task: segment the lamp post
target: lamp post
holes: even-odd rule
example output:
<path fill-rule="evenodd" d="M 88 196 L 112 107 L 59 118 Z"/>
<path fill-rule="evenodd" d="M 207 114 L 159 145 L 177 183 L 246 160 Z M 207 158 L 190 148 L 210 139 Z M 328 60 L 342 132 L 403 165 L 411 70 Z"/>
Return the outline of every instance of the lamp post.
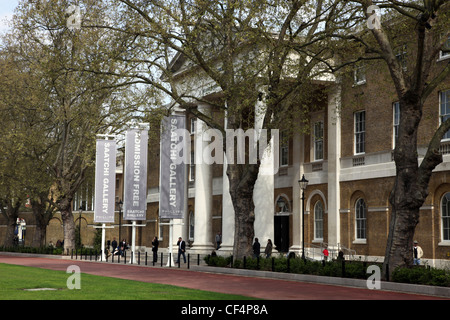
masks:
<path fill-rule="evenodd" d="M 79 239 L 79 245 L 81 249 L 81 220 L 83 208 L 81 205 L 79 208 L 79 237 L 78 241 Z"/>
<path fill-rule="evenodd" d="M 305 200 L 304 192 L 309 182 L 305 177 L 303 173 L 302 179 L 298 181 L 300 188 L 302 191 L 302 198 L 301 196 L 302 202 L 302 259 L 305 260 L 304 241 L 305 236 L 304 227 L 304 210 L 305 212 L 304 205 L 304 198 Z"/>
<path fill-rule="evenodd" d="M 277 199 L 277 204 L 280 209 L 280 212 L 283 212 L 283 209 L 285 205 L 285 203 L 284 199 L 280 196 L 278 200 Z"/>
<path fill-rule="evenodd" d="M 119 209 L 119 242 L 120 242 L 122 238 L 121 237 L 121 228 L 122 212 L 123 204 L 122 200 L 120 200 L 117 202 Z"/>

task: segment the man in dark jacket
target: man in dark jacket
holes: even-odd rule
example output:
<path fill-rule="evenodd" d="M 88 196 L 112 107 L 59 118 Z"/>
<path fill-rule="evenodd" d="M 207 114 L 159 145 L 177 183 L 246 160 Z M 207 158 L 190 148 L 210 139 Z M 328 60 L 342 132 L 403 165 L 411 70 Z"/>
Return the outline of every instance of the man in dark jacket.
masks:
<path fill-rule="evenodd" d="M 260 255 L 260 244 L 258 238 L 255 238 L 255 241 L 253 245 L 253 253 L 255 258 L 259 257 Z"/>
<path fill-rule="evenodd" d="M 179 263 L 180 259 L 180 255 L 182 255 L 184 260 L 184 263 L 186 263 L 185 248 L 185 241 L 181 239 L 183 238 L 179 236 L 177 244 L 178 248 L 178 258 L 176 262 L 177 263 Z"/>

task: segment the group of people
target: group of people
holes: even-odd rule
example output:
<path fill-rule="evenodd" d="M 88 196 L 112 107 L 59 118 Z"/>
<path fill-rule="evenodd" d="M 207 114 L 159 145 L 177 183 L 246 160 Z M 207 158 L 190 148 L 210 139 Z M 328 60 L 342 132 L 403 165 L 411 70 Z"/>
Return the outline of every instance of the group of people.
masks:
<path fill-rule="evenodd" d="M 272 253 L 273 245 L 271 239 L 267 239 L 267 244 L 264 251 L 265 257 L 268 258 L 270 257 Z M 253 256 L 256 258 L 260 256 L 260 244 L 258 238 L 255 238 L 255 242 L 253 244 Z"/>
<path fill-rule="evenodd" d="M 110 253 L 108 252 L 108 256 L 112 254 L 113 255 L 119 255 L 123 257 L 124 256 L 124 252 L 127 248 L 128 250 L 128 246 L 125 239 L 123 239 L 119 244 L 116 239 L 115 237 L 111 243 L 110 244 L 108 240 L 107 247 L 108 245 L 107 251 L 110 251 L 109 250 L 109 245 L 113 246 L 112 247 L 112 253 Z"/>
<path fill-rule="evenodd" d="M 118 244 L 115 238 L 111 243 L 113 250 L 113 255 L 119 255 L 123 256 L 123 253 L 128 247 L 124 238 L 118 246 Z M 413 265 L 420 265 L 420 260 L 423 255 L 423 249 L 418 245 L 418 241 L 414 241 L 413 252 Z M 182 237 L 179 237 L 177 242 L 178 252 L 178 257 L 176 263 L 179 263 L 181 255 L 183 258 L 185 264 L 186 262 L 186 244 Z M 159 245 L 159 239 L 155 236 L 152 241 L 153 262 L 156 263 L 158 258 L 157 256 Z M 259 257 L 261 253 L 260 250 L 261 246 L 258 239 L 256 237 L 252 247 L 253 249 L 253 255 L 255 258 Z M 271 239 L 268 239 L 264 252 L 266 258 L 270 257 L 272 253 L 273 245 Z M 219 249 L 221 242 L 221 236 L 220 231 L 216 237 L 216 248 Z M 325 261 L 328 260 L 329 254 L 327 247 L 322 251 Z M 338 258 L 343 258 L 343 252 L 340 250 Z"/>

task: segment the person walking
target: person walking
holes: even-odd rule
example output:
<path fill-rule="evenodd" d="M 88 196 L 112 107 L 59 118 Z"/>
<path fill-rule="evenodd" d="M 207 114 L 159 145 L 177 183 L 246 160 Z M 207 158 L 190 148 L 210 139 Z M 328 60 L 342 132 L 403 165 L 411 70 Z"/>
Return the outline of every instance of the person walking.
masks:
<path fill-rule="evenodd" d="M 255 258 L 259 257 L 260 255 L 260 244 L 258 238 L 255 238 L 255 241 L 253 245 L 253 254 Z"/>
<path fill-rule="evenodd" d="M 183 237 L 179 237 L 178 240 L 177 244 L 178 248 L 178 258 L 176 262 L 177 263 L 181 262 L 180 261 L 180 255 L 182 255 L 184 260 L 184 263 L 186 263 L 185 248 L 185 241 L 181 238 Z"/>
<path fill-rule="evenodd" d="M 418 245 L 418 241 L 415 240 L 414 242 L 413 249 L 413 265 L 420 265 L 420 260 L 423 255 L 423 251 L 421 247 L 419 246 Z"/>
<path fill-rule="evenodd" d="M 157 236 L 155 236 L 152 241 L 152 245 L 153 259 L 153 263 L 156 263 L 157 261 L 157 256 L 159 244 L 159 240 L 158 240 Z"/>
<path fill-rule="evenodd" d="M 266 244 L 265 252 L 266 258 L 269 258 L 271 256 L 272 250 L 273 245 L 271 239 L 268 239 L 267 246 Z"/>
<path fill-rule="evenodd" d="M 219 250 L 221 242 L 222 242 L 222 237 L 221 232 L 218 232 L 215 237 L 216 245 L 216 250 Z"/>

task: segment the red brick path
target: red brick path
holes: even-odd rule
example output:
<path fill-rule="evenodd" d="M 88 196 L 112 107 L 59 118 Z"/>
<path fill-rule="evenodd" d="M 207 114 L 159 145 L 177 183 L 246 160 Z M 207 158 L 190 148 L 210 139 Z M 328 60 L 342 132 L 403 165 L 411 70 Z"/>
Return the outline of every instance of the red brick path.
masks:
<path fill-rule="evenodd" d="M 209 273 L 175 268 L 129 265 L 73 260 L 56 259 L 39 257 L 23 257 L 4 255 L 0 255 L 0 263 L 4 263 L 66 271 L 69 265 L 78 265 L 83 273 L 155 283 L 167 284 L 196 289 L 248 296 L 269 300 L 438 300 L 443 298 L 431 296 L 347 287 L 282 280 Z"/>

